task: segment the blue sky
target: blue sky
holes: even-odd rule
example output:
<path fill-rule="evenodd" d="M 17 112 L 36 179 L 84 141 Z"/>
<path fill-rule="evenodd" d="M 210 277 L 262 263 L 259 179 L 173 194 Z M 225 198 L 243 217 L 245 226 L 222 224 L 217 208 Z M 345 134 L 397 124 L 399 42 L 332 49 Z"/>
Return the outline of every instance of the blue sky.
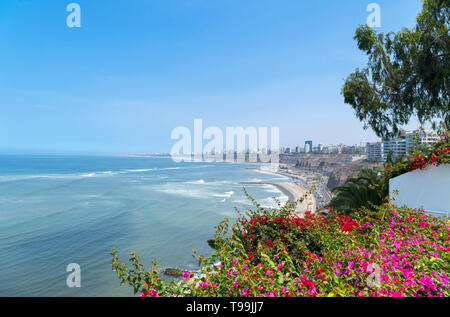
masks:
<path fill-rule="evenodd" d="M 294 146 L 305 141 L 352 144 L 378 139 L 370 130 L 364 131 L 349 105 L 344 104 L 340 91 L 344 80 L 355 68 L 365 66 L 366 57 L 358 51 L 353 37 L 356 27 L 367 22 L 366 6 L 373 1 L 355 0 L 336 1 L 264 0 L 88 0 L 69 1 L 60 0 L 2 0 L 0 4 L 0 153 L 144 153 L 169 150 L 175 141 L 170 139 L 171 130 L 179 125 L 193 129 L 194 118 L 203 118 L 203 126 L 256 126 L 280 126 L 280 146 Z M 381 31 L 387 32 L 413 26 L 421 5 L 420 0 L 376 0 L 381 7 Z M 67 28 L 66 23 L 66 5 L 76 1 L 81 7 L 82 28 Z"/>

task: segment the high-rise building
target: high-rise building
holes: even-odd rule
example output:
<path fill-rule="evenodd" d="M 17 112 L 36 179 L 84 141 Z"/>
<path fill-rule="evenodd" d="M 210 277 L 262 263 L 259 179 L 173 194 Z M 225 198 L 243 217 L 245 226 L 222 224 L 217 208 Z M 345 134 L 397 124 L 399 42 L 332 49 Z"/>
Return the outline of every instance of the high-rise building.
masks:
<path fill-rule="evenodd" d="M 382 160 L 383 154 L 383 144 L 380 142 L 371 142 L 366 144 L 366 151 L 368 159 L 376 160 L 378 161 Z"/>
<path fill-rule="evenodd" d="M 426 144 L 433 144 L 437 143 L 440 139 L 438 132 L 434 131 L 418 129 L 414 131 L 402 130 L 397 137 L 386 140 L 383 141 L 382 154 L 382 161 L 385 162 L 390 152 L 391 153 L 393 159 L 404 156 L 410 155 L 415 146 Z"/>
<path fill-rule="evenodd" d="M 312 141 L 305 141 L 305 153 L 310 153 L 312 151 L 313 147 Z"/>
<path fill-rule="evenodd" d="M 308 153 L 312 152 L 311 151 L 310 145 L 309 144 L 305 144 L 305 151 L 303 152 Z"/>
<path fill-rule="evenodd" d="M 439 142 L 440 138 L 439 134 L 435 131 L 429 130 L 419 130 L 421 129 L 413 131 L 413 132 L 406 135 L 406 151 L 408 155 L 411 154 L 412 150 L 417 146 L 424 144 L 434 144 L 438 142 Z"/>
<path fill-rule="evenodd" d="M 382 161 L 385 162 L 390 152 L 391 154 L 392 152 L 392 157 L 394 160 L 399 157 L 405 156 L 407 155 L 406 146 L 406 135 L 412 132 L 410 131 L 402 130 L 397 137 L 385 140 L 383 140 L 383 148 Z"/>

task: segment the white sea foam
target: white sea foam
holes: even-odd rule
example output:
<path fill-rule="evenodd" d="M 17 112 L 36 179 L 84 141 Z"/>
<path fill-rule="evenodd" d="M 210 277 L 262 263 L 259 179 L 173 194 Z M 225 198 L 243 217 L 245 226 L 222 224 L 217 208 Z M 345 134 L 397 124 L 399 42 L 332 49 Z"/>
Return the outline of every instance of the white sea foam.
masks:
<path fill-rule="evenodd" d="M 282 191 L 277 188 L 276 186 L 268 184 L 264 184 L 266 185 L 262 185 L 262 188 L 266 189 L 265 190 L 265 192 L 271 193 L 282 194 Z"/>
<path fill-rule="evenodd" d="M 252 205 L 251 201 L 247 199 L 241 198 L 243 199 L 235 199 L 232 201 L 234 204 L 243 205 L 248 205 L 246 206 Z"/>
<path fill-rule="evenodd" d="M 67 175 L 55 177 L 53 178 L 79 178 L 98 177 L 104 177 L 111 176 L 124 173 L 125 172 L 115 171 L 99 171 L 101 172 L 96 172 L 83 174 L 79 174 Z"/>
<path fill-rule="evenodd" d="M 262 180 L 258 178 L 251 178 L 251 179 L 246 181 L 246 182 L 250 182 L 255 183 L 262 182 Z"/>
<path fill-rule="evenodd" d="M 277 207 L 277 203 L 275 199 L 273 197 L 269 197 L 260 201 L 261 206 L 265 208 L 275 208 Z M 284 205 L 287 202 L 288 198 L 287 196 L 283 195 L 282 195 L 278 197 L 274 197 L 282 204 L 280 205 Z"/>
<path fill-rule="evenodd" d="M 185 184 L 167 183 L 161 186 L 144 186 L 140 187 L 149 190 L 159 192 L 166 194 L 182 197 L 192 198 L 197 199 L 208 199 L 208 192 L 204 188 L 206 187 L 192 187 L 192 186 L 188 188 Z"/>
<path fill-rule="evenodd" d="M 134 173 L 138 173 L 143 172 L 153 171 L 153 169 L 134 169 L 130 170 L 126 170 L 126 172 Z"/>
<path fill-rule="evenodd" d="M 14 175 L 6 175 L 0 176 L 0 182 L 18 181 L 22 180 L 39 179 L 78 179 L 96 177 L 102 177 L 115 175 L 125 173 L 118 171 L 99 171 L 101 172 L 96 172 L 76 174 L 36 174 Z"/>
<path fill-rule="evenodd" d="M 212 195 L 215 197 L 226 198 L 232 198 L 230 197 L 234 195 L 234 192 L 232 191 L 228 191 L 230 192 L 226 192 L 222 194 L 216 194 Z"/>
<path fill-rule="evenodd" d="M 199 180 L 187 182 L 185 183 L 190 184 L 205 184 L 205 181 L 202 179 Z"/>

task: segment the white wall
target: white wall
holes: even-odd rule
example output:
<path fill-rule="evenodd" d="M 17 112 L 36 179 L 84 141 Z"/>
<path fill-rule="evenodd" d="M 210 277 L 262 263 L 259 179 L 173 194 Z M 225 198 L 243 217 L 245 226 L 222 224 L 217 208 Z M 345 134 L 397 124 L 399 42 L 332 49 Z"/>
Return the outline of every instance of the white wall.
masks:
<path fill-rule="evenodd" d="M 430 166 L 423 170 L 416 170 L 399 176 L 390 180 L 389 185 L 390 195 L 395 190 L 400 191 L 395 200 L 396 205 L 401 206 L 406 205 L 411 208 L 418 208 L 423 207 L 425 211 L 431 212 L 446 213 L 450 212 L 450 165 L 446 164 L 438 166 Z"/>

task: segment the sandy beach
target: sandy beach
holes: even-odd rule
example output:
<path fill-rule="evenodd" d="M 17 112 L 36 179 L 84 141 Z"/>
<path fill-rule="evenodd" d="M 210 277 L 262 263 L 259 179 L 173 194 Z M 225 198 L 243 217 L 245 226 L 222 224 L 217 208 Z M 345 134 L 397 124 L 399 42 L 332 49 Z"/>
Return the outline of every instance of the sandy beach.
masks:
<path fill-rule="evenodd" d="M 296 210 L 298 212 L 303 213 L 307 211 L 316 212 L 316 204 L 313 195 L 308 195 L 306 190 L 298 184 L 293 182 L 281 182 L 279 183 L 271 183 L 271 185 L 275 186 L 287 196 L 290 201 L 294 202 L 298 200 L 303 197 L 307 196 L 302 203 L 298 204 Z"/>
<path fill-rule="evenodd" d="M 249 185 L 271 185 L 275 187 L 279 190 L 285 195 L 287 196 L 289 201 L 294 202 L 305 196 L 307 192 L 303 187 L 296 183 L 292 182 L 269 182 L 271 183 L 263 182 L 243 182 L 240 184 Z M 297 205 L 296 212 L 301 214 L 307 211 L 316 212 L 316 203 L 313 195 L 308 195 L 305 200 L 301 203 Z"/>

